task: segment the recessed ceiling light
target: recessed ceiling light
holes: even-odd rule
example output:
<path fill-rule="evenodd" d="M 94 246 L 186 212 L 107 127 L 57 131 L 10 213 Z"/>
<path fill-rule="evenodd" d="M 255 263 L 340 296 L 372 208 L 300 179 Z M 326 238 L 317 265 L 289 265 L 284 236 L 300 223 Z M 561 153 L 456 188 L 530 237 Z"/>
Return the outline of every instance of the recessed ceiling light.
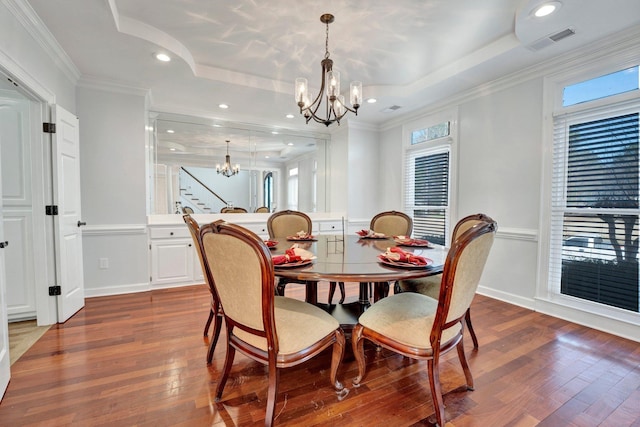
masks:
<path fill-rule="evenodd" d="M 172 134 L 176 132 L 175 131 L 171 129 L 169 129 L 165 132 Z"/>
<path fill-rule="evenodd" d="M 214 124 L 213 127 L 217 127 L 218 128 L 222 126 L 218 124 Z"/>
<path fill-rule="evenodd" d="M 269 159 L 270 157 L 271 156 L 265 155 L 265 159 Z"/>
<path fill-rule="evenodd" d="M 291 146 L 295 145 L 293 144 L 295 143 L 290 142 L 286 145 Z"/>
<path fill-rule="evenodd" d="M 155 54 L 155 56 L 156 59 L 163 62 L 167 62 L 171 61 L 171 57 L 168 54 L 164 53 L 159 53 Z"/>
<path fill-rule="evenodd" d="M 377 102 L 377 99 L 375 98 L 369 98 L 365 101 L 368 103 L 372 104 Z"/>
<path fill-rule="evenodd" d="M 223 109 L 227 109 L 230 107 L 226 104 L 222 103 L 223 104 L 219 104 L 219 108 Z"/>
<path fill-rule="evenodd" d="M 292 114 L 288 114 L 287 113 L 286 118 L 290 119 L 294 118 L 294 115 Z"/>
<path fill-rule="evenodd" d="M 176 149 L 175 148 L 171 148 L 168 150 L 172 151 L 176 151 Z"/>
<path fill-rule="evenodd" d="M 534 9 L 533 14 L 536 17 L 542 17 L 547 16 L 553 13 L 559 9 L 562 3 L 555 1 L 550 2 L 546 2 L 538 6 Z"/>
<path fill-rule="evenodd" d="M 270 132 L 274 135 L 280 134 L 278 133 L 280 132 L 275 131 Z"/>

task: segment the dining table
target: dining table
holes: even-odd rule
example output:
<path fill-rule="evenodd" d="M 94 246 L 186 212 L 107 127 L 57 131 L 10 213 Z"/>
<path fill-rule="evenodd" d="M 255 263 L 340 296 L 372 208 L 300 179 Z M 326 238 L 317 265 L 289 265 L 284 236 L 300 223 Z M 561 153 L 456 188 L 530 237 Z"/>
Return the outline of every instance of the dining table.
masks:
<path fill-rule="evenodd" d="M 420 246 L 405 246 L 400 244 L 392 237 L 365 238 L 355 235 L 316 235 L 313 239 L 299 240 L 280 238 L 273 242 L 271 249 L 273 255 L 280 255 L 294 245 L 310 252 L 316 257 L 309 262 L 274 266 L 275 276 L 306 285 L 305 300 L 322 308 L 336 318 L 344 329 L 350 330 L 357 322 L 359 316 L 370 306 L 369 283 L 373 283 L 374 293 L 373 298 L 374 302 L 385 296 L 389 288 L 389 284 L 401 280 L 419 278 L 442 273 L 448 249 L 440 245 L 431 244 Z M 334 282 L 356 282 L 359 286 L 358 301 L 340 304 L 321 304 L 317 298 L 317 287 L 319 281 Z M 405 251 L 427 259 L 427 265 L 419 266 L 406 263 L 391 262 L 380 257 L 388 248 L 400 246 Z"/>

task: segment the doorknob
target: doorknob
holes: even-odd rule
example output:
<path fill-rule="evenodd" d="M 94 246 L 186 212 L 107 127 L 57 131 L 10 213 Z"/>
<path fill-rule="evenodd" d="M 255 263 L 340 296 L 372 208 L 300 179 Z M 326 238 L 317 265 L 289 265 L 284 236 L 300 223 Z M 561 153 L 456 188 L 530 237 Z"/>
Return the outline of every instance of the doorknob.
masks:
<path fill-rule="evenodd" d="M 4 247 L 8 246 L 8 241 L 3 241 L 5 242 L 0 242 L 0 248 L 6 248 Z"/>
<path fill-rule="evenodd" d="M 78 219 L 77 226 L 80 227 L 86 225 L 86 222 L 82 222 L 79 220 Z"/>

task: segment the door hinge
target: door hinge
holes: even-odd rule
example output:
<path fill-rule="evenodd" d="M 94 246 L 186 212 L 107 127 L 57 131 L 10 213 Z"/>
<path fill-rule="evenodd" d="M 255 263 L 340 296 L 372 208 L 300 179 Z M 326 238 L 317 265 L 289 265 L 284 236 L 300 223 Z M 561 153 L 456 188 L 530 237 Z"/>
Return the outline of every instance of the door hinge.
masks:
<path fill-rule="evenodd" d="M 58 215 L 58 206 L 56 205 L 47 205 L 45 208 L 46 215 L 54 216 Z"/>
<path fill-rule="evenodd" d="M 57 296 L 61 295 L 61 286 L 50 286 L 49 289 L 49 296 Z"/>
<path fill-rule="evenodd" d="M 43 123 L 43 132 L 46 133 L 56 133 L 56 127 L 55 123 L 45 123 L 47 122 Z"/>

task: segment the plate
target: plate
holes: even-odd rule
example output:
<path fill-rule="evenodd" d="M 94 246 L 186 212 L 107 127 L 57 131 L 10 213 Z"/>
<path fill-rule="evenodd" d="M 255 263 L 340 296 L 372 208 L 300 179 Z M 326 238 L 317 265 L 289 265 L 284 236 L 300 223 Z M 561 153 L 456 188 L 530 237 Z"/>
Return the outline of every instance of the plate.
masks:
<path fill-rule="evenodd" d="M 418 265 L 405 262 L 390 260 L 380 255 L 378 258 L 381 263 L 388 266 L 399 268 L 424 269 L 428 267 L 434 262 L 430 259 L 426 257 L 427 265 Z"/>
<path fill-rule="evenodd" d="M 295 236 L 288 236 L 286 239 L 289 241 L 300 241 L 304 242 L 305 241 L 316 241 L 316 238 L 313 236 L 302 238 Z"/>
<path fill-rule="evenodd" d="M 394 239 L 394 241 L 397 245 L 401 246 L 414 247 L 420 247 L 433 248 L 434 246 L 428 242 L 426 243 L 408 241 L 404 241 L 400 239 Z"/>
<path fill-rule="evenodd" d="M 313 260 L 303 260 L 301 261 L 294 262 L 275 265 L 274 264 L 274 268 L 296 268 L 306 266 L 313 263 Z"/>
<path fill-rule="evenodd" d="M 358 236 L 362 239 L 380 240 L 384 239 L 388 239 L 388 236 Z"/>
<path fill-rule="evenodd" d="M 278 243 L 277 241 L 269 240 L 265 240 L 264 242 L 266 246 L 270 249 L 275 249 Z"/>

